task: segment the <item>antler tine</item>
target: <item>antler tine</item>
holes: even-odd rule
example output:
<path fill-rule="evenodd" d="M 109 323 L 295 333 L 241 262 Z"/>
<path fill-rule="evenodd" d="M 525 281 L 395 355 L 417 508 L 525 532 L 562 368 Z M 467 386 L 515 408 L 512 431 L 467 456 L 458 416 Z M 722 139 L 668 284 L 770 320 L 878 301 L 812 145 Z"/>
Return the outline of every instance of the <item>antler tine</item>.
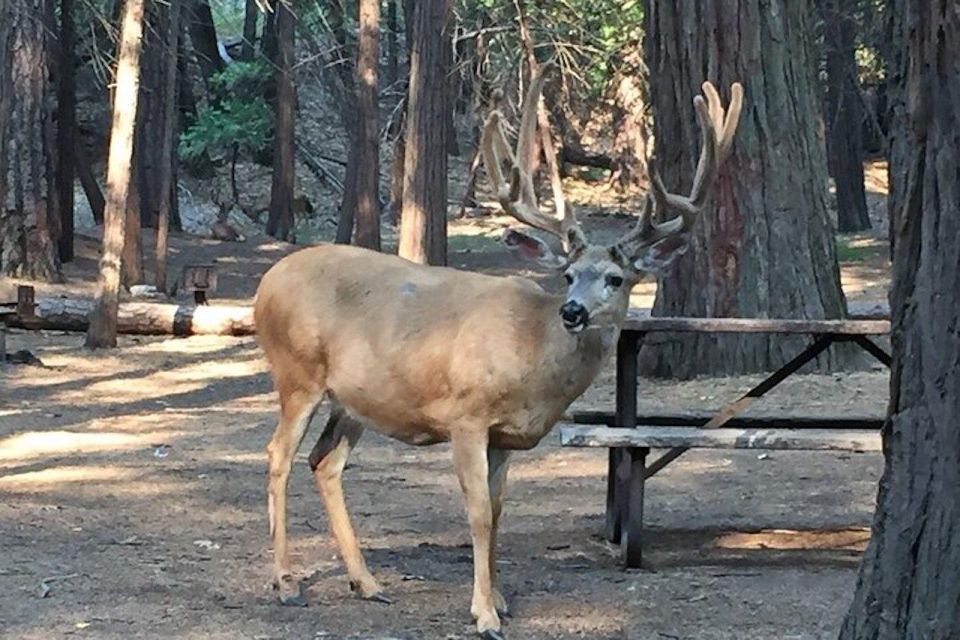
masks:
<path fill-rule="evenodd" d="M 565 208 L 562 198 L 556 207 L 564 213 L 562 218 L 548 215 L 540 211 L 532 176 L 533 149 L 537 130 L 537 110 L 546 72 L 553 68 L 552 63 L 543 66 L 532 80 L 523 104 L 516 156 L 510 151 L 503 128 L 502 114 L 495 110 L 490 113 L 485 124 L 481 141 L 481 150 L 484 163 L 501 205 L 506 212 L 525 224 L 548 232 L 561 238 L 567 247 L 577 244 L 582 238 L 582 233 L 572 211 Z M 505 157 L 510 163 L 510 185 L 504 182 L 501 165 Z"/>
<path fill-rule="evenodd" d="M 723 108 L 719 95 L 712 83 L 706 82 L 702 86 L 704 95 L 694 97 L 694 105 L 702 135 L 702 148 L 691 190 L 689 196 L 669 193 L 665 187 L 656 165 L 656 158 L 651 158 L 648 165 L 648 173 L 651 185 L 642 213 L 634 229 L 617 244 L 624 248 L 632 245 L 647 246 L 669 236 L 687 232 L 692 228 L 698 214 L 705 204 L 721 164 L 729 154 L 742 107 L 743 90 L 739 82 L 731 85 L 731 100 L 728 110 Z M 670 210 L 678 215 L 667 221 L 658 224 L 653 221 L 658 214 Z"/>

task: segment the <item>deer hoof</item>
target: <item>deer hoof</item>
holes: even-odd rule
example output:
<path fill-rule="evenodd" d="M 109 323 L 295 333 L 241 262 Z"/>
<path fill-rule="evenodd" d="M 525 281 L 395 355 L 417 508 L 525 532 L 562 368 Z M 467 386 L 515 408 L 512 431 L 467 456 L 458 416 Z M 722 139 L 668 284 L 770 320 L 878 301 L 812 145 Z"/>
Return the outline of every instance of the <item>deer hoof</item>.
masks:
<path fill-rule="evenodd" d="M 481 633 L 481 638 L 484 640 L 505 640 L 505 635 L 501 631 L 495 630 L 488 630 Z"/>
<path fill-rule="evenodd" d="M 306 607 L 308 603 L 304 594 L 302 585 L 288 580 L 284 580 L 279 583 L 274 583 L 273 588 L 279 592 L 278 598 L 282 606 L 301 607 Z"/>

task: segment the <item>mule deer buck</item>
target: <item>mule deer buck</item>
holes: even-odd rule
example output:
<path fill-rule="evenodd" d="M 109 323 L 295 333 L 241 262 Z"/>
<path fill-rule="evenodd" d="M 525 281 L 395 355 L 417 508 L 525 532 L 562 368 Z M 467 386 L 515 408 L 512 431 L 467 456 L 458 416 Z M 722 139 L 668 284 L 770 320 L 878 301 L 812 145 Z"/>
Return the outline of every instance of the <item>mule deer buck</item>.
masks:
<path fill-rule="evenodd" d="M 534 447 L 594 378 L 614 347 L 627 313 L 631 287 L 646 273 L 657 272 L 685 249 L 691 230 L 730 148 L 741 110 L 742 88 L 734 83 L 727 111 L 710 83 L 694 101 L 702 135 L 702 150 L 689 196 L 668 193 L 651 161 L 651 189 L 636 226 L 610 247 L 590 244 L 569 206 L 561 217 L 543 213 L 538 206 L 527 151 L 536 133 L 536 110 L 543 83 L 542 73 L 532 82 L 524 104 L 516 154 L 510 149 L 499 112 L 493 111 L 486 121 L 481 144 L 486 169 L 503 209 L 523 223 L 560 237 L 565 255 L 557 257 L 542 241 L 514 230 L 506 231 L 504 242 L 541 264 L 562 271 L 569 285 L 564 296 L 547 293 L 533 281 L 518 277 L 499 277 L 414 264 L 397 257 L 348 246 L 326 245 L 302 250 L 281 260 L 264 275 L 256 297 L 255 318 L 260 342 L 269 362 L 280 399 L 280 421 L 267 449 L 269 458 L 268 507 L 274 554 L 274 580 L 283 604 L 305 605 L 301 589 L 291 573 L 286 532 L 286 494 L 292 460 L 323 397 L 331 402 L 331 416 L 308 458 L 353 590 L 366 599 L 384 599 L 381 588 L 366 566 L 345 506 L 341 480 L 343 468 L 365 425 L 413 446 L 449 442 L 456 472 L 463 491 L 473 544 L 474 576 L 471 612 L 484 639 L 503 639 L 500 616 L 507 608 L 498 584 L 495 548 L 510 451 Z M 505 162 L 510 170 L 508 183 L 501 168 Z"/>

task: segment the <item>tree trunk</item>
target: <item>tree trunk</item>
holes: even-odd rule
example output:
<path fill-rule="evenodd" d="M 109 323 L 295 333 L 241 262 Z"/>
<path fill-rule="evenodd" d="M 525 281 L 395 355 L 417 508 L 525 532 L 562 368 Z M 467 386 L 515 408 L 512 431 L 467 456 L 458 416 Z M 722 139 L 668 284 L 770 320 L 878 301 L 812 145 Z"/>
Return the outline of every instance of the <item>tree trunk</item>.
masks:
<path fill-rule="evenodd" d="M 73 261 L 74 255 L 74 170 L 75 147 L 77 143 L 75 74 L 75 46 L 73 6 L 73 0 L 60 0 L 60 27 L 59 31 L 57 89 L 57 157 L 55 182 L 58 194 L 57 203 L 59 208 L 60 228 L 58 243 L 59 258 L 63 262 Z"/>
<path fill-rule="evenodd" d="M 294 222 L 293 205 L 294 183 L 294 147 L 296 95 L 293 73 L 295 15 L 292 7 L 285 2 L 277 2 L 275 8 L 275 23 L 278 48 L 275 76 L 276 82 L 276 95 L 272 185 L 271 196 L 266 232 L 273 237 L 284 240 L 291 240 Z"/>
<path fill-rule="evenodd" d="M 330 28 L 338 45 L 332 63 L 334 72 L 326 75 L 332 93 L 341 106 L 340 118 L 349 142 L 344 179 L 344 189 L 341 199 L 335 242 L 339 244 L 351 244 L 357 217 L 358 195 L 358 187 L 357 183 L 360 139 L 358 112 L 358 87 L 356 67 L 356 55 L 350 52 L 355 46 L 348 37 L 347 18 L 344 14 L 342 4 L 335 2 L 330 5 Z"/>
<path fill-rule="evenodd" d="M 124 237 L 121 264 L 121 284 L 127 287 L 144 282 L 142 237 L 141 228 L 141 201 L 138 174 L 137 142 L 135 134 L 133 145 L 133 157 L 131 163 L 131 169 L 130 184 L 125 208 L 126 222 L 124 229 Z"/>
<path fill-rule="evenodd" d="M 646 3 L 646 44 L 659 167 L 669 191 L 689 193 L 698 154 L 699 135 L 692 100 L 704 80 L 711 80 L 726 98 L 731 82 L 742 81 L 745 89 L 744 108 L 731 155 L 721 169 L 713 197 L 693 231 L 691 248 L 660 281 L 653 313 L 658 316 L 808 318 L 841 318 L 845 305 L 826 204 L 827 182 L 822 138 L 818 134 L 818 105 L 808 22 L 811 8 L 806 0 L 775 2 L 775 9 L 765 0 L 707 0 L 694 3 Z M 766 370 L 780 366 L 804 346 L 803 339 L 774 336 L 669 336 L 663 343 L 644 348 L 643 366 L 648 373 L 663 376 L 723 375 Z M 848 352 L 839 350 L 821 358 L 821 365 L 835 365 Z"/>
<path fill-rule="evenodd" d="M 199 66 L 211 100 L 216 101 L 217 96 L 210 83 L 212 76 L 224 70 L 225 64 L 219 55 L 218 44 L 218 38 L 212 16 L 209 0 L 192 0 L 191 17 L 188 24 L 190 37 L 196 56 L 196 60 Z"/>
<path fill-rule="evenodd" d="M 74 149 L 75 157 L 74 167 L 90 206 L 95 224 L 102 225 L 104 221 L 104 213 L 105 203 L 103 194 L 93 172 L 92 163 L 81 140 L 77 136 Z"/>
<path fill-rule="evenodd" d="M 136 187 L 141 228 L 156 228 L 161 204 L 165 199 L 175 198 L 175 192 L 163 193 L 164 186 L 158 178 L 175 169 L 174 158 L 164 154 L 165 108 L 169 101 L 168 93 L 175 93 L 176 89 L 168 90 L 165 78 L 170 51 L 166 44 L 170 37 L 170 2 L 153 2 L 146 6 L 146 23 L 150 27 L 145 31 L 140 62 L 140 92 L 137 117 L 134 166 L 136 170 Z M 172 180 L 166 187 L 168 191 L 176 187 Z"/>
<path fill-rule="evenodd" d="M 413 41 L 412 30 L 414 7 L 412 0 L 403 0 L 404 32 L 405 47 L 407 58 L 407 71 L 405 85 L 403 89 L 404 98 L 391 124 L 389 131 L 394 140 L 390 176 L 389 210 L 388 215 L 390 222 L 395 226 L 400 224 L 403 205 L 403 198 L 405 151 L 407 101 L 406 97 L 409 93 L 409 74 L 411 49 Z"/>
<path fill-rule="evenodd" d="M 0 153 L 3 157 L 3 171 L 0 175 L 0 182 L 10 181 L 0 202 L 0 275 L 56 280 L 60 278 L 59 262 L 54 243 L 54 232 L 58 213 L 51 204 L 55 195 L 53 179 L 53 137 L 51 117 L 47 106 L 50 91 L 49 76 L 50 39 L 46 32 L 49 23 L 50 7 L 47 0 L 18 0 L 0 9 L 8 30 L 0 60 L 2 73 L 7 79 L 1 86 L 6 114 L 0 121 L 0 129 L 5 130 L 6 135 L 0 134 Z"/>
<path fill-rule="evenodd" d="M 399 18 L 399 0 L 387 0 L 387 7 L 386 54 L 387 59 L 386 64 L 386 87 L 392 87 L 399 80 L 399 61 L 398 40 Z"/>
<path fill-rule="evenodd" d="M 155 286 L 160 291 L 166 291 L 166 271 L 169 223 L 171 206 L 176 194 L 174 175 L 174 166 L 176 161 L 174 142 L 178 135 L 177 124 L 177 100 L 176 95 L 181 4 L 181 0 L 169 0 L 168 12 L 169 16 L 165 62 L 163 119 L 161 135 L 162 139 L 160 177 L 160 198 L 155 251 Z"/>
<path fill-rule="evenodd" d="M 102 254 L 94 306 L 91 312 L 86 344 L 87 348 L 107 348 L 116 346 L 118 302 L 121 260 L 126 222 L 125 210 L 129 194 L 136 114 L 139 90 L 139 60 L 141 49 L 145 0 L 126 0 L 121 31 L 121 43 L 117 66 L 112 127 L 108 157 L 107 182 L 107 199 Z"/>
<path fill-rule="evenodd" d="M 903 207 L 892 212 L 895 243 L 891 297 L 893 360 L 889 414 L 884 430 L 885 471 L 881 479 L 871 540 L 862 562 L 855 596 L 840 633 L 841 640 L 948 640 L 960 637 L 960 508 L 960 367 L 960 283 L 957 257 L 960 253 L 960 107 L 956 97 L 960 91 L 960 5 L 950 0 L 901 0 L 903 22 L 912 28 L 899 34 L 906 65 L 905 84 L 898 89 L 906 99 L 907 142 L 902 153 L 891 157 L 892 171 L 904 174 L 906 189 Z"/>
<path fill-rule="evenodd" d="M 827 148 L 828 168 L 835 182 L 838 230 L 842 232 L 854 232 L 870 229 L 864 186 L 862 133 L 864 116 L 859 90 L 857 62 L 855 56 L 857 25 L 851 13 L 851 7 L 845 5 L 839 0 L 822 0 L 827 79 L 826 104 Z"/>
<path fill-rule="evenodd" d="M 647 187 L 648 132 L 647 128 L 648 96 L 647 88 L 648 76 L 641 60 L 635 59 L 635 55 L 631 53 L 622 63 L 614 76 L 613 117 L 612 129 L 614 133 L 611 155 L 615 165 L 611 180 L 623 188 Z"/>
<path fill-rule="evenodd" d="M 441 80 L 448 76 L 450 64 L 450 0 L 421 0 L 415 4 L 406 126 L 403 193 L 399 255 L 415 262 L 445 266 L 447 259 L 447 150 L 445 115 L 449 108 L 448 83 Z"/>
<path fill-rule="evenodd" d="M 243 39 L 240 58 L 244 61 L 252 61 L 254 57 L 254 46 L 256 39 L 259 14 L 259 10 L 256 0 L 246 0 L 243 28 Z"/>
<path fill-rule="evenodd" d="M 380 251 L 379 171 L 379 107 L 378 103 L 379 89 L 378 80 L 380 0 L 359 0 L 359 30 L 356 71 L 357 115 L 357 171 L 355 185 L 357 195 L 356 224 L 356 245 Z"/>
<path fill-rule="evenodd" d="M 9 162 L 9 136 L 11 125 L 12 93 L 12 87 L 10 83 L 10 68 L 11 56 L 8 48 L 0 48 L 0 274 L 6 273 L 8 260 L 7 255 L 12 249 L 19 248 L 17 241 L 11 245 L 9 236 L 11 231 L 8 227 L 12 221 L 7 216 L 7 200 L 8 186 L 7 181 Z M 0 5 L 0 42 L 10 42 L 12 13 L 9 9 L 9 4 Z M 19 233 L 14 233 L 14 239 L 19 238 Z"/>
<path fill-rule="evenodd" d="M 910 129 L 907 117 L 907 108 L 904 91 L 906 82 L 907 66 L 906 48 L 902 43 L 907 36 L 905 14 L 905 0 L 889 0 L 886 4 L 886 39 L 887 45 L 884 50 L 887 93 L 887 113 L 889 137 L 888 149 L 888 195 L 887 206 L 889 219 L 888 230 L 891 252 L 895 243 L 895 230 L 892 220 L 902 208 L 906 197 L 906 174 L 894 172 L 892 159 L 905 157 L 910 151 Z"/>

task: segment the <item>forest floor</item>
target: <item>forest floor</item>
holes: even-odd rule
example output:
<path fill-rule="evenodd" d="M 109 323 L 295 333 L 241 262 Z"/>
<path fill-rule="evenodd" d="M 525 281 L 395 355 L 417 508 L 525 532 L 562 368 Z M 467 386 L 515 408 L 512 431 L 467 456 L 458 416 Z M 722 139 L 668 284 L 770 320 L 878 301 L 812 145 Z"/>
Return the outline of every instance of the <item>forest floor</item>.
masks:
<path fill-rule="evenodd" d="M 290 529 L 296 571 L 307 583 L 308 609 L 279 607 L 269 587 L 271 554 L 266 524 L 265 447 L 275 424 L 276 400 L 264 362 L 253 338 L 196 337 L 187 339 L 122 337 L 120 350 L 90 355 L 77 334 L 12 331 L 7 349 L 30 349 L 45 366 L 0 368 L 0 637 L 21 639 L 76 638 L 445 639 L 474 637 L 470 616 L 471 556 L 467 526 L 447 446 L 413 449 L 368 432 L 344 472 L 347 497 L 371 567 L 396 603 L 389 606 L 352 598 L 305 461 L 308 445 L 298 457 L 291 480 Z M 650 482 L 646 510 L 650 533 L 646 570 L 623 571 L 616 550 L 598 537 L 603 523 L 606 456 L 604 451 L 562 449 L 552 434 L 537 449 L 516 456 L 501 530 L 500 567 L 514 616 L 504 627 L 513 639 L 809 639 L 834 637 L 853 591 L 859 555 L 867 542 L 882 457 L 831 453 L 697 451 L 688 453 Z M 758 405 L 755 414 L 882 415 L 887 402 L 887 372 L 875 367 L 841 374 L 796 376 Z M 234 245 L 177 233 L 172 239 L 172 264 L 215 261 L 221 273 L 217 302 L 249 303 L 262 271 L 296 247 L 259 237 Z M 747 376 L 682 382 L 641 380 L 640 410 L 712 409 L 738 396 L 760 378 Z M 880 232 L 841 240 L 843 281 L 849 300 L 868 303 L 884 300 L 889 277 Z M 524 271 L 495 241 L 506 218 L 455 221 L 451 227 L 451 265 L 496 273 Z M 95 235 L 78 242 L 79 259 L 66 268 L 67 284 L 41 286 L 40 295 L 89 295 L 98 251 Z M 573 408 L 613 408 L 612 363 Z M 595 232 L 612 234 L 628 221 L 621 217 L 586 216 Z M 633 304 L 649 307 L 656 285 L 638 286 Z"/>

